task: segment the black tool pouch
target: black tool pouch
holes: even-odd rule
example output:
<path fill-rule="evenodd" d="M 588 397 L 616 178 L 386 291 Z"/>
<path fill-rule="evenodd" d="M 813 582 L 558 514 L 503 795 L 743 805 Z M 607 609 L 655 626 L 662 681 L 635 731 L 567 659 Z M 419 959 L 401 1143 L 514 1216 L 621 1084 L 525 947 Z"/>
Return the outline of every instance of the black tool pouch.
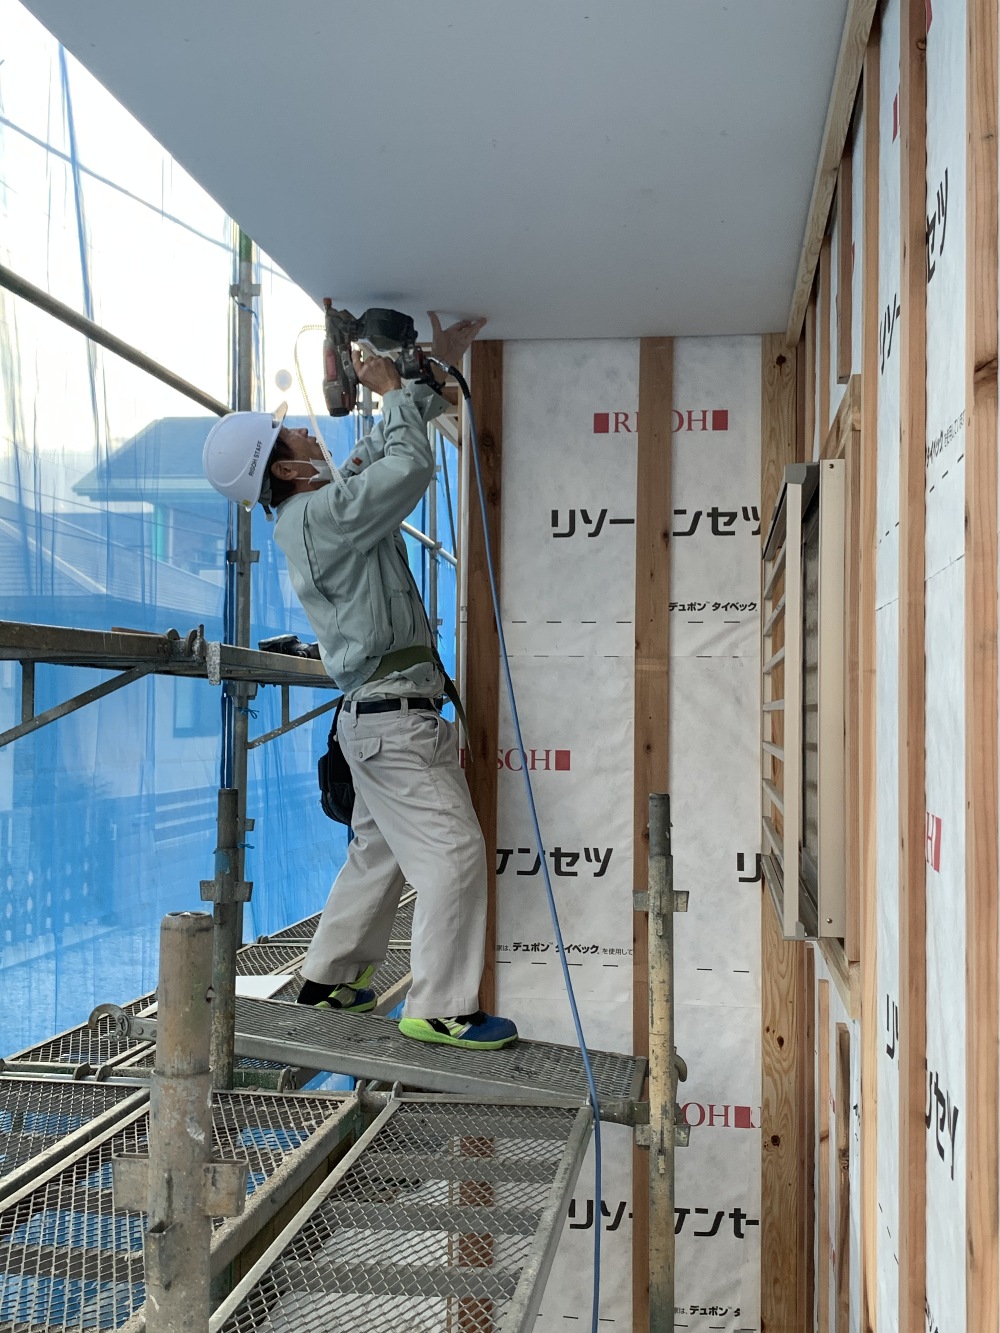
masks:
<path fill-rule="evenodd" d="M 318 760 L 318 778 L 321 806 L 325 814 L 334 821 L 350 826 L 353 813 L 355 796 L 353 780 L 349 765 L 341 749 L 336 733 L 337 723 L 343 703 L 342 699 L 337 705 L 328 738 L 327 751 Z"/>

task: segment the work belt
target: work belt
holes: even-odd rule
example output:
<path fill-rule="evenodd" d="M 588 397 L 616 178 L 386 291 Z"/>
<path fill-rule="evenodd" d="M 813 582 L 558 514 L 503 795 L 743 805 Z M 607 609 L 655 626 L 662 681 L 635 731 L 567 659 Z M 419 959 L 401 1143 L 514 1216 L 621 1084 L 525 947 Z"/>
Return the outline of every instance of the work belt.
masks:
<path fill-rule="evenodd" d="M 457 717 L 468 737 L 468 725 L 466 715 L 456 687 L 444 667 L 436 650 L 429 646 L 414 645 L 409 647 L 392 651 L 384 655 L 373 673 L 365 683 L 370 684 L 418 665 L 434 665 L 442 673 L 445 683 L 445 695 L 454 706 Z M 419 699 L 409 701 L 409 707 L 435 707 L 432 700 Z M 356 713 L 376 711 L 389 711 L 384 707 L 374 709 L 362 702 L 355 706 Z M 399 708 L 398 701 L 373 701 L 388 705 L 389 710 Z"/>
<path fill-rule="evenodd" d="M 345 712 L 360 715 L 400 711 L 405 703 L 408 710 L 430 710 L 439 712 L 444 700 L 407 696 L 403 698 L 390 698 L 378 700 L 353 702 L 347 700 L 343 706 Z"/>

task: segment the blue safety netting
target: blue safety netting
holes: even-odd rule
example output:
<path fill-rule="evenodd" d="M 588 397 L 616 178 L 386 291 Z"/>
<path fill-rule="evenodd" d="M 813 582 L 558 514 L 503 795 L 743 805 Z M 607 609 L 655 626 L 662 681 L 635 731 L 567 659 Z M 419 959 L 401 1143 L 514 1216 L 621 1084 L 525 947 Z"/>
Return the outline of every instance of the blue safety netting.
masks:
<path fill-rule="evenodd" d="M 198 882 L 212 876 L 217 788 L 220 780 L 222 692 L 205 681 L 147 677 L 0 750 L 0 1056 L 83 1020 L 99 1001 L 125 1001 L 155 986 L 159 920 L 166 911 L 202 907 Z M 201 478 L 200 450 L 214 419 L 187 399 L 0 287 L 0 618 L 56 625 L 186 632 L 200 623 L 209 639 L 223 637 L 228 507 Z M 0 0 L 0 262 L 224 402 L 232 401 L 236 227 L 220 208 L 147 133 L 15 0 Z M 316 797 L 315 764 L 330 724 L 327 716 L 251 752 L 247 812 L 257 821 L 246 852 L 255 894 L 245 913 L 245 939 L 269 932 L 318 910 L 345 855 L 346 832 L 323 817 Z M 259 408 L 287 400 L 293 425 L 322 405 L 317 307 L 262 255 L 255 267 L 255 395 Z M 289 630 L 312 638 L 262 513 L 254 514 L 253 641 Z M 112 675 L 94 668 L 37 667 L 36 713 Z M 454 663 L 456 592 L 454 569 L 438 560 L 439 647 L 448 666 Z M 456 453 L 449 444 L 436 498 L 443 546 L 453 550 Z M 21 688 L 18 664 L 0 662 L 0 731 L 20 720 Z M 280 691 L 264 686 L 250 704 L 253 736 L 280 725 Z M 357 421 L 319 416 L 317 422 L 337 460 L 354 445 Z M 431 561 L 423 546 L 409 542 L 415 576 L 428 589 Z M 328 698 L 322 691 L 295 690 L 293 711 L 305 712 Z M 427 500 L 410 520 L 426 532 Z"/>

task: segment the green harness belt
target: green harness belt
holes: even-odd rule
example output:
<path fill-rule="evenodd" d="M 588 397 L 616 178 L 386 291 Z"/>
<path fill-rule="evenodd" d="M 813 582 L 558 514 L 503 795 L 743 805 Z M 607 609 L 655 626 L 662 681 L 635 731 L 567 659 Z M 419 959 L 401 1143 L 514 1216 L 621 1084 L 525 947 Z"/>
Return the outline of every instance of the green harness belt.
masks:
<path fill-rule="evenodd" d="M 439 654 L 432 647 L 416 645 L 392 651 L 384 655 L 373 673 L 365 683 L 374 683 L 394 673 L 405 671 L 415 666 L 425 664 L 434 664 L 444 677 L 445 683 L 444 689 L 446 696 L 453 705 L 463 729 L 468 737 L 468 725 L 466 715 L 457 690 L 441 661 Z"/>

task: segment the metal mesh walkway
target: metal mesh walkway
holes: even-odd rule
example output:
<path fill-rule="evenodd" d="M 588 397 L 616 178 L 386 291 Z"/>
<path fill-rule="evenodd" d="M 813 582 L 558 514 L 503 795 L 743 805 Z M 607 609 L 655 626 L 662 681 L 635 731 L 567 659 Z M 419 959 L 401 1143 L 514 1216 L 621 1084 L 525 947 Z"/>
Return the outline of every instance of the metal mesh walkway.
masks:
<path fill-rule="evenodd" d="M 314 935 L 320 919 L 320 913 L 316 913 L 301 921 L 293 923 L 272 935 L 259 937 L 258 943 L 284 944 L 291 942 L 307 945 Z"/>
<path fill-rule="evenodd" d="M 123 1083 L 85 1083 L 40 1077 L 0 1077 L 0 1199 L 14 1192 L 28 1167 L 36 1172 L 42 1169 L 42 1162 L 67 1155 L 82 1141 L 98 1133 L 102 1125 L 124 1116 L 146 1093 Z"/>
<path fill-rule="evenodd" d="M 293 971 L 300 962 L 306 946 L 300 942 L 284 943 L 269 942 L 245 945 L 237 953 L 237 976 L 260 976 Z"/>
<path fill-rule="evenodd" d="M 211 1333 L 232 1333 L 381 1327 L 407 1333 L 441 1333 L 449 1328 L 478 1333 L 532 1329 L 568 1203 L 592 1129 L 590 1112 L 548 1107 L 496 1107 L 405 1098 L 393 1100 L 211 1319 Z"/>
<path fill-rule="evenodd" d="M 77 1149 L 68 1159 L 42 1172 L 0 1205 L 0 1328 L 11 1331 L 109 1329 L 123 1324 L 144 1301 L 142 1254 L 145 1215 L 115 1208 L 111 1158 L 122 1153 L 145 1153 L 149 1114 L 143 1104 L 98 1139 Z M 286 1201 L 302 1179 L 353 1125 L 354 1100 L 327 1096 L 215 1093 L 214 1131 L 216 1155 L 224 1159 L 246 1159 L 249 1163 L 247 1214 L 240 1218 L 216 1221 L 212 1268 L 217 1272 Z M 291 1162 L 298 1154 L 309 1159 L 297 1174 Z"/>

